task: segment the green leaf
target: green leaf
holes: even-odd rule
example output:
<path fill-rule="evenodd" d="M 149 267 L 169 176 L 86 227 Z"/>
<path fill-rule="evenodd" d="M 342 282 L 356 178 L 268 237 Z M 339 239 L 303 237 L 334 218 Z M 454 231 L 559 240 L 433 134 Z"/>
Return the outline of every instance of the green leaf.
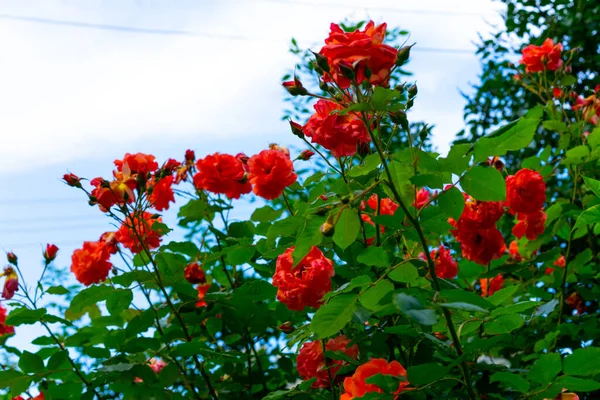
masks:
<path fill-rule="evenodd" d="M 458 220 L 462 213 L 465 205 L 465 200 L 463 195 L 459 189 L 453 186 L 452 188 L 442 191 L 437 200 L 440 207 L 444 212 L 448 216 Z"/>
<path fill-rule="evenodd" d="M 444 377 L 448 374 L 448 369 L 440 364 L 438 363 L 431 363 L 414 366 L 407 368 L 408 380 L 412 385 L 417 386 L 422 386 L 440 379 Z"/>
<path fill-rule="evenodd" d="M 461 185 L 465 192 L 477 200 L 484 201 L 501 201 L 506 199 L 506 186 L 505 181 L 501 173 L 494 168 L 491 167 L 475 166 L 465 174 L 461 181 Z"/>
<path fill-rule="evenodd" d="M 600 146 L 600 126 L 597 126 L 590 134 L 587 138 L 587 144 L 594 150 Z"/>
<path fill-rule="evenodd" d="M 113 293 L 115 289 L 110 286 L 104 285 L 94 285 L 80 291 L 73 299 L 68 309 L 68 311 L 76 314 L 80 314 L 84 309 L 101 301 L 105 300 Z"/>
<path fill-rule="evenodd" d="M 369 384 L 373 384 L 380 388 L 384 393 L 393 393 L 398 390 L 399 385 L 405 378 L 401 376 L 387 375 L 388 374 L 377 373 L 377 374 L 370 376 L 365 379 L 365 383 Z"/>
<path fill-rule="evenodd" d="M 557 375 L 561 372 L 562 367 L 561 356 L 557 353 L 542 354 L 539 359 L 534 364 L 529 371 L 528 376 L 529 379 L 542 385 L 549 385 Z"/>
<path fill-rule="evenodd" d="M 519 288 L 519 286 L 508 286 L 510 287 L 503 288 L 497 291 L 492 295 L 487 298 L 490 303 L 497 306 L 502 304 L 510 300 L 512 303 L 513 296 Z"/>
<path fill-rule="evenodd" d="M 378 304 L 381 299 L 394 290 L 394 285 L 390 281 L 383 279 L 373 286 L 369 288 L 361 295 L 359 299 L 361 304 L 366 308 L 371 310 L 375 310 L 379 308 Z"/>
<path fill-rule="evenodd" d="M 453 303 L 444 303 L 439 305 L 446 308 L 447 308 L 471 311 L 483 312 L 486 313 L 490 311 L 476 305 L 471 304 L 462 302 L 455 302 Z"/>
<path fill-rule="evenodd" d="M 479 162 L 483 161 L 489 156 L 500 156 L 504 155 L 509 151 L 514 151 L 519 150 L 529 145 L 533 139 L 535 133 L 543 115 L 543 109 L 539 106 L 528 111 L 526 115 L 519 119 L 516 123 L 512 122 L 486 137 L 481 138 L 475 142 L 474 149 L 475 162 Z"/>
<path fill-rule="evenodd" d="M 472 144 L 454 144 L 451 148 L 446 158 L 439 158 L 438 160 L 441 170 L 452 173 L 458 175 L 462 175 L 464 171 L 468 168 L 470 161 L 472 155 L 468 154 L 472 147 Z"/>
<path fill-rule="evenodd" d="M 597 223 L 600 222 L 600 205 L 596 205 L 583 211 L 579 216 L 573 228 L 573 230 L 579 227 Z"/>
<path fill-rule="evenodd" d="M 188 262 L 186 258 L 179 254 L 164 252 L 159 252 L 155 257 L 155 261 L 159 271 L 164 286 L 173 286 L 174 284 L 186 282 L 184 276 L 184 270 Z"/>
<path fill-rule="evenodd" d="M 569 165 L 583 163 L 589 157 L 590 153 L 589 147 L 585 145 L 579 145 L 581 146 L 576 146 L 566 151 L 566 158 L 562 162 Z"/>
<path fill-rule="evenodd" d="M 251 261 L 255 253 L 255 248 L 252 246 L 242 245 L 238 245 L 240 246 L 235 246 L 229 249 L 227 253 L 227 262 L 232 265 L 242 265 L 247 263 Z"/>
<path fill-rule="evenodd" d="M 69 365 L 70 366 L 69 362 L 69 358 L 68 351 L 62 350 L 52 355 L 48 361 L 47 366 L 48 371 L 58 371 L 61 367 Z"/>
<path fill-rule="evenodd" d="M 23 351 L 20 357 L 18 365 L 21 370 L 26 373 L 39 373 L 43 372 L 45 368 L 44 363 L 41 357 L 36 354 L 27 351 Z"/>
<path fill-rule="evenodd" d="M 184 254 L 192 258 L 196 257 L 199 253 L 199 249 L 194 243 L 190 242 L 176 242 L 174 241 L 160 247 L 161 251 L 168 250 L 175 253 L 179 253 Z"/>
<path fill-rule="evenodd" d="M 362 165 L 357 165 L 348 171 L 347 176 L 355 178 L 366 175 L 373 171 L 377 169 L 377 168 L 381 163 L 381 159 L 377 153 L 375 153 L 367 156 L 364 161 Z"/>
<path fill-rule="evenodd" d="M 357 261 L 364 264 L 368 266 L 387 267 L 390 265 L 389 255 L 382 247 L 370 246 L 357 256 Z"/>
<path fill-rule="evenodd" d="M 320 227 L 325 221 L 325 217 L 315 217 L 306 220 L 303 229 L 298 235 L 292 255 L 294 261 L 294 265 L 297 265 L 309 252 L 313 246 L 317 246 L 323 241 L 323 236 L 320 231 Z"/>
<path fill-rule="evenodd" d="M 490 302 L 478 295 L 474 293 L 465 291 L 465 290 L 454 289 L 452 290 L 444 290 L 440 292 L 441 298 L 447 303 L 465 303 L 474 305 L 486 310 L 489 310 L 493 308 L 493 306 Z"/>
<path fill-rule="evenodd" d="M 54 295 L 64 295 L 70 292 L 70 291 L 63 286 L 59 285 L 56 286 L 53 286 L 49 287 L 46 291 L 46 293 Z"/>
<path fill-rule="evenodd" d="M 8 369 L 10 370 L 6 370 L 0 371 L 0 388 L 2 389 L 9 388 L 17 382 L 26 379 L 30 379 L 29 377 L 21 373 L 14 370 Z"/>
<path fill-rule="evenodd" d="M 276 210 L 271 207 L 267 205 L 260 208 L 258 208 L 252 213 L 251 218 L 253 221 L 260 222 L 271 222 L 277 220 L 283 213 L 284 209 Z"/>
<path fill-rule="evenodd" d="M 12 310 L 6 319 L 5 324 L 11 326 L 29 325 L 34 324 L 40 321 L 47 313 L 46 309 L 41 309 L 33 310 L 22 307 L 23 308 L 16 308 Z"/>
<path fill-rule="evenodd" d="M 388 89 L 380 86 L 376 86 L 371 97 L 371 104 L 374 110 L 379 111 L 388 111 L 388 104 L 394 100 L 401 98 L 404 94 L 400 91 L 397 91 L 393 89 Z"/>
<path fill-rule="evenodd" d="M 486 334 L 491 335 L 502 334 L 511 332 L 514 330 L 519 328 L 524 325 L 524 320 L 520 315 L 516 314 L 509 315 L 504 315 L 492 321 L 487 322 L 484 326 L 484 330 Z"/>
<path fill-rule="evenodd" d="M 577 349 L 573 351 L 573 354 L 567 356 L 564 361 L 564 373 L 567 375 L 592 376 L 600 373 L 600 347 L 587 347 L 585 348 Z"/>
<path fill-rule="evenodd" d="M 352 319 L 356 306 L 357 296 L 348 294 L 343 294 L 335 297 L 329 302 L 318 309 L 311 322 L 311 331 L 319 338 L 325 338 L 334 335 L 346 325 Z"/>
<path fill-rule="evenodd" d="M 497 382 L 501 382 L 505 388 L 515 390 L 520 392 L 525 393 L 529 391 L 529 384 L 527 380 L 520 375 L 508 372 L 497 372 L 490 377 L 490 383 Z"/>
<path fill-rule="evenodd" d="M 418 299 L 412 296 L 407 295 L 403 293 L 399 293 L 394 296 L 394 301 L 398 309 L 409 318 L 422 325 L 431 326 L 437 322 L 437 316 L 433 310 L 429 309 L 424 309 Z"/>
<path fill-rule="evenodd" d="M 569 391 L 580 392 L 590 392 L 600 390 L 600 382 L 593 380 L 583 379 L 570 376 L 562 376 L 558 378 L 557 383 L 561 388 L 565 388 Z"/>
<path fill-rule="evenodd" d="M 583 179 L 587 187 L 598 197 L 600 197 L 600 181 L 595 179 L 583 176 Z"/>
<path fill-rule="evenodd" d="M 212 214 L 208 209 L 207 201 L 204 199 L 195 199 L 190 201 L 179 209 L 178 216 L 181 219 L 180 224 L 186 225 L 187 223 L 201 221 L 205 219 L 211 220 L 213 218 L 208 214 Z"/>
<path fill-rule="evenodd" d="M 106 305 L 107 309 L 111 315 L 118 315 L 129 307 L 133 299 L 133 292 L 129 289 L 117 289 L 107 298 Z"/>
<path fill-rule="evenodd" d="M 500 307 L 492 311 L 491 316 L 493 318 L 500 315 L 516 314 L 534 308 L 540 304 L 540 302 L 534 301 L 524 301 Z"/>
<path fill-rule="evenodd" d="M 335 231 L 333 237 L 334 243 L 344 250 L 356 241 L 361 228 L 360 221 L 358 217 L 357 211 L 351 208 L 345 208 L 342 212 L 335 226 Z"/>
<path fill-rule="evenodd" d="M 389 278 L 396 282 L 407 283 L 413 283 L 419 278 L 419 274 L 417 269 L 412 263 L 407 263 L 394 267 L 388 274 Z"/>
<path fill-rule="evenodd" d="M 99 368 L 98 370 L 104 372 L 123 372 L 131 370 L 132 368 L 136 366 L 136 364 L 118 363 L 120 364 L 117 364 L 107 365 Z"/>

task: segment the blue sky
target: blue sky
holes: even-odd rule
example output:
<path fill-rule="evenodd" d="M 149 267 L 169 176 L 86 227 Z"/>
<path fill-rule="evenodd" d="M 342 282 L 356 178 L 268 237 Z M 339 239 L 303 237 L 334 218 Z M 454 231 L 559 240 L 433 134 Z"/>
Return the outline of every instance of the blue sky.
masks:
<path fill-rule="evenodd" d="M 473 45 L 478 33 L 486 34 L 502 23 L 498 13 L 502 6 L 489 0 L 358 1 L 274 0 L 169 1 L 146 0 L 34 1 L 0 0 L 0 10 L 0 138 L 0 250 L 15 250 L 28 280 L 33 283 L 41 271 L 41 251 L 46 242 L 55 243 L 61 248 L 56 264 L 68 268 L 72 251 L 85 240 L 96 240 L 101 233 L 110 229 L 109 221 L 95 208 L 89 207 L 80 192 L 61 183 L 60 178 L 67 171 L 90 178 L 110 175 L 113 160 L 128 152 L 149 152 L 162 161 L 169 157 L 182 158 L 185 150 L 192 147 L 199 156 L 217 151 L 252 154 L 275 142 L 285 145 L 301 145 L 281 119 L 284 93 L 278 80 L 296 61 L 287 51 L 290 37 L 296 37 L 301 45 L 319 49 L 332 21 L 369 18 L 411 31 L 411 41 L 417 42 L 409 67 L 418 83 L 419 96 L 411 118 L 435 124 L 434 144 L 444 153 L 456 132 L 463 128 L 462 113 L 464 102 L 459 92 L 475 81 L 480 68 Z"/>

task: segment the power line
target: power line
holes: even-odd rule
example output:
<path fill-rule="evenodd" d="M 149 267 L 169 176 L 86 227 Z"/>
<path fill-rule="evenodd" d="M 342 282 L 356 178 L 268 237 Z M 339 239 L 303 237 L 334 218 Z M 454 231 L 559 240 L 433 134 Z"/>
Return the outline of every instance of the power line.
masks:
<path fill-rule="evenodd" d="M 279 40 L 265 37 L 253 37 L 233 35 L 214 34 L 203 32 L 184 30 L 170 30 L 150 28 L 144 28 L 106 24 L 100 24 L 75 21 L 33 17 L 4 14 L 0 14 L 0 19 L 11 20 L 33 23 L 62 26 L 77 28 L 105 30 L 127 33 L 160 35 L 179 36 L 204 37 L 215 39 L 253 41 L 258 41 L 279 42 Z M 440 48 L 426 47 L 419 47 L 415 46 L 411 51 L 422 52 L 440 52 L 458 54 L 466 54 L 473 55 L 475 50 L 463 49 Z M 262 1 L 277 1 L 275 0 L 259 0 Z"/>
<path fill-rule="evenodd" d="M 293 4 L 314 7 L 340 8 L 353 9 L 364 9 L 372 11 L 396 13 L 398 14 L 417 15 L 432 15 L 455 16 L 467 16 L 474 17 L 495 16 L 498 14 L 486 13 L 481 13 L 449 11 L 445 11 L 410 9 L 401 9 L 389 7 L 374 7 L 336 3 L 311 2 L 291 0 L 254 0 L 255 2 L 260 1 L 265 2 L 285 4 Z"/>

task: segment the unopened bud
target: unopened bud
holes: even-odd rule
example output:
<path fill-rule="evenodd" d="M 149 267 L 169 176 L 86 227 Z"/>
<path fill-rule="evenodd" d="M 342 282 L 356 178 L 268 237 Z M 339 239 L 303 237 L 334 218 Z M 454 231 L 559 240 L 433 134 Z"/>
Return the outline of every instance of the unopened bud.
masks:
<path fill-rule="evenodd" d="M 393 112 L 389 112 L 390 118 L 395 124 L 399 125 L 406 131 L 408 131 L 409 127 L 409 125 L 406 112 L 405 112 L 401 110 L 399 111 Z"/>
<path fill-rule="evenodd" d="M 396 65 L 400 67 L 405 64 L 408 60 L 410 56 L 410 52 L 411 48 L 413 45 L 409 46 L 406 46 L 398 50 L 397 56 L 395 61 Z"/>
<path fill-rule="evenodd" d="M 352 64 L 344 60 L 343 60 L 339 62 L 339 69 L 343 76 L 352 81 L 355 77 L 355 74 L 354 69 Z"/>
<path fill-rule="evenodd" d="M 429 131 L 427 126 L 424 126 L 419 133 L 420 140 L 423 142 L 425 141 L 428 135 Z"/>
<path fill-rule="evenodd" d="M 12 252 L 8 252 L 7 255 L 7 259 L 9 263 L 14 265 L 16 266 L 18 262 L 18 259 L 16 255 Z"/>
<path fill-rule="evenodd" d="M 195 159 L 195 152 L 192 150 L 186 150 L 185 155 L 185 157 L 186 165 L 190 165 L 194 163 Z"/>
<path fill-rule="evenodd" d="M 330 72 L 330 67 L 327 58 L 323 55 L 319 53 L 315 53 L 311 51 L 315 57 L 316 59 L 316 65 L 324 72 Z"/>
<path fill-rule="evenodd" d="M 416 84 L 414 84 L 408 88 L 408 94 L 410 98 L 411 98 L 415 97 L 418 93 L 418 89 Z"/>
<path fill-rule="evenodd" d="M 298 159 L 306 161 L 310 159 L 315 153 L 314 151 L 307 149 L 305 150 L 303 150 L 298 157 Z"/>
<path fill-rule="evenodd" d="M 348 204 L 350 200 L 349 196 L 343 196 L 341 199 L 342 204 Z"/>
<path fill-rule="evenodd" d="M 46 247 L 45 251 L 43 252 L 43 256 L 47 264 L 48 264 L 53 261 L 56 257 L 57 253 L 59 249 L 56 245 L 52 244 L 47 244 Z"/>
<path fill-rule="evenodd" d="M 400 92 L 404 92 L 406 88 L 405 85 L 406 84 L 399 84 L 395 86 L 394 89 L 395 90 Z"/>
<path fill-rule="evenodd" d="M 291 130 L 293 134 L 301 139 L 305 138 L 304 137 L 303 130 L 302 132 L 303 126 L 291 120 L 289 120 Z"/>
<path fill-rule="evenodd" d="M 319 87 L 322 91 L 327 92 L 329 92 L 329 87 L 326 82 L 320 81 L 319 82 Z"/>
<path fill-rule="evenodd" d="M 246 165 L 249 159 L 249 158 L 245 153 L 241 152 L 234 157 L 238 160 L 243 164 Z"/>
<path fill-rule="evenodd" d="M 359 142 L 357 146 L 357 152 L 361 158 L 364 158 L 371 153 L 370 149 L 370 145 L 369 142 Z"/>
<path fill-rule="evenodd" d="M 282 85 L 288 92 L 290 94 L 293 96 L 303 96 L 308 94 L 308 92 L 303 86 L 300 80 L 295 76 L 294 75 L 294 79 L 291 81 L 287 81 L 282 83 Z"/>
<path fill-rule="evenodd" d="M 406 108 L 407 110 L 413 107 L 414 103 L 415 102 L 411 99 L 409 99 L 406 104 Z"/>
<path fill-rule="evenodd" d="M 81 188 L 80 178 L 77 176 L 71 173 L 63 175 L 63 179 L 69 186 L 74 187 Z"/>
<path fill-rule="evenodd" d="M 295 331 L 295 327 L 293 325 L 290 321 L 288 321 L 283 323 L 277 328 L 283 332 L 287 334 L 292 332 Z"/>
<path fill-rule="evenodd" d="M 487 160 L 487 164 L 493 167 L 499 171 L 500 172 L 502 172 L 503 171 L 505 166 L 498 156 L 494 156 L 494 157 Z"/>
<path fill-rule="evenodd" d="M 335 230 L 335 229 L 332 218 L 330 216 L 325 223 L 323 223 L 320 227 L 320 231 L 323 236 L 329 237 L 333 235 Z"/>

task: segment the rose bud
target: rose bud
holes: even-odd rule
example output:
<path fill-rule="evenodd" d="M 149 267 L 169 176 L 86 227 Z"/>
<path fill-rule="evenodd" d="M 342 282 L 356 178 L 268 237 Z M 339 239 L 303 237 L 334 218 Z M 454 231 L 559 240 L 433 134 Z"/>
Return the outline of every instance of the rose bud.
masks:
<path fill-rule="evenodd" d="M 192 150 L 187 149 L 185 153 L 185 157 L 186 165 L 191 165 L 194 163 L 195 159 L 195 152 Z"/>
<path fill-rule="evenodd" d="M 320 227 L 320 231 L 323 236 L 329 237 L 333 235 L 335 230 L 332 217 L 330 216 Z"/>
<path fill-rule="evenodd" d="M 296 329 L 290 321 L 287 321 L 283 323 L 278 327 L 279 329 L 280 330 L 285 333 L 291 333 Z"/>
<path fill-rule="evenodd" d="M 409 46 L 406 46 L 398 50 L 395 63 L 399 67 L 405 64 L 408 60 L 410 56 L 410 51 L 413 45 Z"/>
<path fill-rule="evenodd" d="M 305 150 L 303 150 L 298 157 L 298 159 L 306 161 L 310 159 L 315 153 L 314 151 L 307 149 Z"/>
<path fill-rule="evenodd" d="M 14 265 L 16 266 L 18 261 L 17 256 L 12 252 L 8 252 L 7 255 L 7 259 L 9 263 Z"/>
<path fill-rule="evenodd" d="M 303 128 L 303 126 L 291 120 L 289 120 L 290 126 L 293 134 L 298 137 L 302 139 L 304 138 L 304 135 L 302 130 Z"/>
<path fill-rule="evenodd" d="M 418 94 L 418 89 L 416 84 L 413 84 L 410 88 L 409 86 L 408 93 L 409 97 L 413 98 L 414 97 Z"/>
<path fill-rule="evenodd" d="M 293 96 L 303 96 L 308 94 L 308 92 L 303 86 L 300 80 L 295 76 L 294 75 L 294 80 L 290 81 L 283 82 L 282 85 L 288 92 L 290 94 Z"/>
<path fill-rule="evenodd" d="M 315 53 L 311 51 L 315 57 L 316 59 L 316 63 L 317 67 L 321 69 L 324 72 L 330 72 L 330 68 L 326 57 L 319 53 Z"/>
<path fill-rule="evenodd" d="M 198 263 L 194 262 L 185 267 L 184 274 L 186 280 L 190 283 L 195 284 L 199 283 L 202 284 L 206 283 L 206 277 L 204 271 Z"/>
<path fill-rule="evenodd" d="M 80 178 L 77 176 L 71 173 L 63 175 L 63 179 L 69 186 L 74 187 L 81 188 Z"/>
<path fill-rule="evenodd" d="M 354 68 L 352 64 L 345 60 L 341 60 L 338 65 L 341 73 L 344 77 L 352 81 L 354 80 L 355 76 Z"/>
<path fill-rule="evenodd" d="M 52 244 L 46 244 L 46 249 L 43 254 L 45 260 L 47 264 L 53 261 L 56 257 L 56 255 L 59 249 L 56 245 Z"/>

